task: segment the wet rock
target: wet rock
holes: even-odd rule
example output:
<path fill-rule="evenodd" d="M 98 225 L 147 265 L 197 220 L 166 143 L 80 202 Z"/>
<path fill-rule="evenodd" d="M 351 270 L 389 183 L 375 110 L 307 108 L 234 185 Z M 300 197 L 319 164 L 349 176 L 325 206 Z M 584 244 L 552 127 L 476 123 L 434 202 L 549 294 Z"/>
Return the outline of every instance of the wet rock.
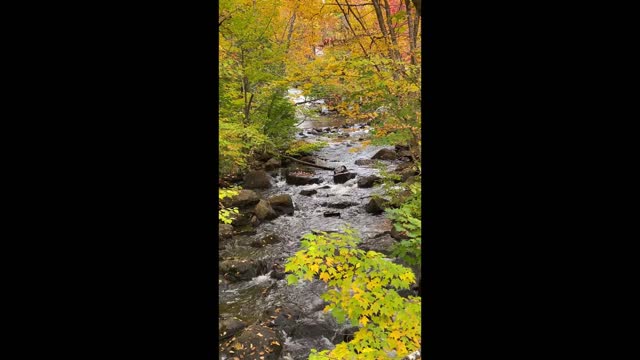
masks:
<path fill-rule="evenodd" d="M 347 182 L 347 181 L 356 177 L 358 175 L 355 173 L 349 172 L 345 172 L 343 173 L 335 174 L 333 177 L 334 183 L 338 184 Z"/>
<path fill-rule="evenodd" d="M 265 315 L 264 318 L 271 322 L 274 327 L 279 331 L 285 331 L 288 335 L 292 333 L 301 314 L 299 310 L 292 306 L 288 305 L 285 305 L 281 307 L 279 306 L 275 308 L 265 311 Z"/>
<path fill-rule="evenodd" d="M 249 225 L 245 225 L 245 226 L 240 227 L 235 230 L 235 235 L 255 235 L 257 232 L 253 226 Z"/>
<path fill-rule="evenodd" d="M 221 347 L 221 352 L 229 359 L 258 360 L 278 360 L 282 351 L 282 347 L 283 339 L 280 339 L 275 331 L 267 327 L 259 325 L 251 325 L 245 329 L 237 336 L 235 340 L 225 343 Z"/>
<path fill-rule="evenodd" d="M 409 146 L 397 144 L 395 146 L 395 150 L 399 152 L 402 151 L 407 151 L 409 150 Z"/>
<path fill-rule="evenodd" d="M 334 174 L 338 174 L 342 173 L 347 172 L 347 170 L 346 166 L 342 165 L 337 167 L 334 169 Z"/>
<path fill-rule="evenodd" d="M 325 217 L 340 217 L 340 213 L 338 212 L 326 211 L 328 212 L 324 212 L 323 215 Z"/>
<path fill-rule="evenodd" d="M 254 205 L 258 203 L 260 199 L 256 192 L 250 190 L 244 189 L 239 191 L 239 194 L 231 198 L 226 198 L 222 200 L 223 204 L 227 207 L 237 207 L 242 208 Z"/>
<path fill-rule="evenodd" d="M 241 260 L 239 259 L 230 259 L 219 262 L 219 270 L 225 279 L 231 282 L 247 281 L 257 276 L 262 275 L 268 272 L 268 269 L 264 262 L 260 260 L 246 259 Z"/>
<path fill-rule="evenodd" d="M 329 314 L 319 313 L 322 315 L 312 318 L 306 318 L 300 319 L 292 334 L 292 337 L 297 338 L 316 338 L 325 337 L 331 341 L 336 337 L 337 333 L 335 329 L 337 326 L 336 320 Z"/>
<path fill-rule="evenodd" d="M 395 151 L 390 149 L 381 149 L 370 159 L 390 160 L 394 160 L 398 157 Z"/>
<path fill-rule="evenodd" d="M 254 215 L 251 219 L 250 224 L 254 227 L 258 226 L 260 223 L 260 221 L 257 216 Z"/>
<path fill-rule="evenodd" d="M 320 189 L 328 189 L 332 187 L 328 185 L 327 185 L 317 188 Z"/>
<path fill-rule="evenodd" d="M 367 251 L 373 251 L 381 253 L 387 255 L 391 254 L 392 249 L 396 242 L 389 234 L 386 234 L 380 237 L 363 239 L 358 245 L 357 247 L 362 250 Z"/>
<path fill-rule="evenodd" d="M 398 151 L 398 158 L 403 158 L 411 160 L 412 159 L 412 155 L 410 151 L 408 150 L 400 150 L 402 151 Z"/>
<path fill-rule="evenodd" d="M 279 264 L 274 264 L 272 267 L 272 271 L 270 275 L 270 278 L 278 280 L 281 280 L 285 278 L 286 274 L 284 270 L 284 266 L 283 266 Z"/>
<path fill-rule="evenodd" d="M 369 202 L 365 205 L 365 208 L 366 212 L 374 214 L 380 214 L 380 213 L 384 212 L 384 208 L 388 205 L 386 204 L 389 202 L 379 197 L 372 197 Z"/>
<path fill-rule="evenodd" d="M 344 201 L 344 202 L 333 203 L 329 203 L 325 202 L 321 204 L 321 206 L 331 208 L 340 209 L 344 209 L 348 207 L 351 207 L 359 204 L 355 202 Z"/>
<path fill-rule="evenodd" d="M 220 340 L 224 340 L 230 338 L 246 327 L 248 325 L 243 321 L 242 321 L 234 317 L 220 321 L 219 326 L 219 330 Z"/>
<path fill-rule="evenodd" d="M 242 212 L 238 214 L 234 214 L 234 216 L 232 219 L 232 225 L 237 228 L 249 225 L 251 224 L 251 220 L 253 216 L 252 212 L 255 210 L 253 209 L 252 208 L 250 212 Z"/>
<path fill-rule="evenodd" d="M 258 204 L 256 205 L 255 209 L 255 213 L 258 219 L 263 220 L 270 220 L 274 219 L 278 217 L 278 215 L 274 209 L 272 207 L 269 202 L 268 202 L 264 200 L 260 200 Z"/>
<path fill-rule="evenodd" d="M 263 189 L 270 188 L 271 186 L 270 176 L 263 170 L 254 170 L 256 171 L 251 171 L 246 174 L 244 178 L 244 188 L 249 189 Z"/>
<path fill-rule="evenodd" d="M 355 164 L 358 165 L 362 166 L 363 165 L 371 165 L 376 163 L 376 161 L 372 159 L 359 159 L 355 161 Z"/>
<path fill-rule="evenodd" d="M 286 194 L 281 194 L 279 195 L 273 196 L 268 199 L 271 206 L 278 214 L 282 214 L 291 215 L 294 213 L 294 209 L 292 199 L 290 195 Z"/>
<path fill-rule="evenodd" d="M 302 195 L 306 196 L 310 196 L 316 194 L 317 194 L 317 190 L 303 190 L 299 193 Z"/>
<path fill-rule="evenodd" d="M 381 178 L 375 175 L 370 175 L 372 176 L 367 176 L 361 177 L 358 179 L 357 186 L 361 188 L 372 188 L 375 183 L 380 181 L 382 179 Z"/>
<path fill-rule="evenodd" d="M 228 224 L 219 224 L 219 238 L 222 239 L 227 239 L 232 237 L 234 233 L 234 229 L 232 225 Z"/>
<path fill-rule="evenodd" d="M 298 172 L 287 172 L 286 177 L 286 183 L 290 185 L 299 185 L 318 184 L 322 181 L 320 178 L 311 176 L 314 174 Z"/>
<path fill-rule="evenodd" d="M 394 172 L 399 173 L 403 171 L 404 170 L 409 169 L 413 167 L 413 163 L 407 162 L 409 163 L 402 163 L 396 166 L 396 167 L 394 170 Z"/>
<path fill-rule="evenodd" d="M 282 165 L 282 161 L 276 158 L 270 158 L 264 165 L 264 169 L 267 171 L 272 171 L 277 169 L 281 167 Z"/>
<path fill-rule="evenodd" d="M 267 235 L 254 241 L 249 245 L 257 248 L 261 247 L 265 247 L 264 246 L 278 243 L 282 241 L 282 239 L 278 236 L 274 234 L 269 234 Z"/>
<path fill-rule="evenodd" d="M 309 338 L 293 339 L 287 342 L 286 353 L 290 355 L 290 357 L 283 358 L 283 360 L 302 359 L 308 359 L 311 349 L 316 349 L 317 351 L 330 350 L 335 349 L 337 342 L 333 343 L 325 337 L 318 337 L 316 338 Z"/>

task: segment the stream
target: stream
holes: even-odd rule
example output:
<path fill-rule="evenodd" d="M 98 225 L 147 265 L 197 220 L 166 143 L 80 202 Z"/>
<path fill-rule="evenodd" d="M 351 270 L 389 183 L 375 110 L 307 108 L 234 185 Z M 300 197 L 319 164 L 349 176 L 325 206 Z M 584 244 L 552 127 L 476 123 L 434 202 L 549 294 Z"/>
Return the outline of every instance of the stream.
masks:
<path fill-rule="evenodd" d="M 237 235 L 220 243 L 219 260 L 232 259 L 260 260 L 266 265 L 259 275 L 247 281 L 226 282 L 221 271 L 219 282 L 219 320 L 238 319 L 249 325 L 258 324 L 269 326 L 280 310 L 287 309 L 295 315 L 290 322 L 281 322 L 281 326 L 272 327 L 277 333 L 281 349 L 278 355 L 266 359 L 307 359 L 310 349 L 332 349 L 337 344 L 348 339 L 354 330 L 349 324 L 339 325 L 330 314 L 323 313 L 324 303 L 320 296 L 326 289 L 326 285 L 318 280 L 288 286 L 286 279 L 273 278 L 272 264 L 282 264 L 299 249 L 300 238 L 313 230 L 326 231 L 339 231 L 343 225 L 348 224 L 359 232 L 362 239 L 371 239 L 391 230 L 391 223 L 383 214 L 373 215 L 365 211 L 365 206 L 373 194 L 381 193 L 381 187 L 361 188 L 356 185 L 359 177 L 380 174 L 373 165 L 355 165 L 356 159 L 369 159 L 383 147 L 370 145 L 356 152 L 350 151 L 367 138 L 371 128 L 365 124 L 345 125 L 345 121 L 335 117 L 324 115 L 301 122 L 296 138 L 308 141 L 326 141 L 329 145 L 313 154 L 317 164 L 333 168 L 342 165 L 359 176 L 342 184 L 334 184 L 333 171 L 303 166 L 292 162 L 289 166 L 296 166 L 314 174 L 322 179 L 321 183 L 299 186 L 287 184 L 281 170 L 270 171 L 272 187 L 266 190 L 253 190 L 264 198 L 285 193 L 291 196 L 294 208 L 293 216 L 282 215 L 273 220 L 265 221 L 255 228 L 256 233 L 251 235 Z M 282 241 L 261 247 L 253 247 L 248 244 L 273 233 Z M 220 341 L 220 359 L 233 359 L 234 355 Z M 384 161 L 390 170 L 400 164 L 401 160 Z M 299 193 L 303 190 L 317 190 L 315 194 L 308 197 Z M 324 217 L 324 212 L 340 212 L 340 217 Z M 341 203 L 352 203 L 341 209 L 331 205 Z"/>

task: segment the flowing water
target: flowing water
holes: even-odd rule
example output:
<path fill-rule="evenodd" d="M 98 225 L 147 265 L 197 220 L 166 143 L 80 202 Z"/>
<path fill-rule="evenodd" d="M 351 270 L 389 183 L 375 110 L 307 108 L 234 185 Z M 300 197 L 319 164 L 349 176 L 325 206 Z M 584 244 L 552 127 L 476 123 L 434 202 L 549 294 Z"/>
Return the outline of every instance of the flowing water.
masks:
<path fill-rule="evenodd" d="M 337 231 L 347 224 L 359 231 L 361 238 L 373 237 L 391 229 L 390 221 L 383 215 L 373 215 L 366 212 L 364 207 L 372 195 L 381 192 L 380 187 L 366 188 L 357 188 L 357 177 L 342 184 L 334 184 L 333 171 L 307 167 L 305 171 L 313 172 L 324 180 L 319 184 L 296 186 L 287 184 L 280 171 L 272 172 L 272 188 L 260 192 L 264 198 L 280 194 L 289 194 L 292 198 L 295 210 L 292 216 L 281 216 L 273 220 L 264 222 L 257 227 L 255 235 L 236 236 L 221 245 L 219 259 L 235 258 L 264 260 L 268 264 L 278 263 L 282 264 L 299 249 L 300 238 L 313 230 L 328 231 Z M 327 288 L 322 281 L 304 282 L 288 286 L 286 279 L 276 280 L 267 272 L 248 281 L 228 284 L 220 277 L 219 308 L 221 318 L 236 317 L 250 324 L 261 322 L 267 310 L 286 305 L 298 308 L 303 315 L 299 322 L 322 322 L 338 334 L 349 326 L 340 326 L 327 314 L 321 312 L 324 306 L 320 296 Z M 378 174 L 378 170 L 372 166 L 360 166 L 355 164 L 356 159 L 369 159 L 383 147 L 369 146 L 357 152 L 348 151 L 360 145 L 371 129 L 362 123 L 343 128 L 344 121 L 333 117 L 322 116 L 302 123 L 297 137 L 310 141 L 326 141 L 329 145 L 313 154 L 318 164 L 333 168 L 342 165 L 359 176 Z M 285 339 L 281 359 L 306 359 L 311 348 L 330 349 L 343 340 L 340 336 L 306 334 L 300 331 L 296 334 L 279 334 Z M 254 248 L 247 245 L 252 241 L 263 237 L 268 234 L 275 234 L 282 238 L 281 242 L 260 248 Z M 342 209 L 330 208 L 324 205 L 346 201 L 358 204 Z M 313 128 L 318 128 L 332 125 L 334 132 L 323 132 L 319 135 Z M 317 189 L 317 194 L 310 196 L 301 195 L 299 191 Z M 325 211 L 339 212 L 341 217 L 323 217 Z M 393 161 L 386 161 L 390 168 L 399 163 Z"/>

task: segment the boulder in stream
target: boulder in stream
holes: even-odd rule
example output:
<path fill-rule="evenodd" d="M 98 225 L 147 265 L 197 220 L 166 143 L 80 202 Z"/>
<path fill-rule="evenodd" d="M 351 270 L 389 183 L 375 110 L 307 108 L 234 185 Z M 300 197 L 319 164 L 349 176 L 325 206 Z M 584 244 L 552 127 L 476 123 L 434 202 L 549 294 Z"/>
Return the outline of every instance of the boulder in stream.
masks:
<path fill-rule="evenodd" d="M 292 185 L 298 185 L 319 184 L 321 181 L 321 179 L 317 177 L 313 177 L 312 173 L 303 172 L 299 171 L 287 171 L 286 176 L 285 174 L 286 179 L 286 183 Z"/>
<path fill-rule="evenodd" d="M 282 165 L 282 161 L 276 158 L 270 158 L 264 165 L 264 169 L 267 171 L 272 171 L 277 169 L 281 167 Z"/>
<path fill-rule="evenodd" d="M 220 340 L 224 340 L 230 338 L 246 327 L 248 325 L 243 321 L 234 317 L 222 320 L 221 320 L 219 324 L 219 330 Z"/>
<path fill-rule="evenodd" d="M 359 243 L 357 247 L 362 250 L 367 251 L 373 251 L 381 253 L 387 255 L 391 254 L 393 246 L 397 243 L 389 234 L 382 234 L 384 235 L 372 238 L 365 238 Z"/>
<path fill-rule="evenodd" d="M 282 241 L 280 237 L 275 234 L 269 234 L 263 237 L 255 240 L 249 245 L 257 248 L 272 244 L 274 244 L 278 243 Z"/>
<path fill-rule="evenodd" d="M 369 202 L 365 206 L 365 208 L 366 212 L 374 214 L 381 214 L 386 206 L 388 202 L 384 199 L 379 197 L 372 197 Z"/>
<path fill-rule="evenodd" d="M 381 149 L 370 159 L 390 160 L 394 160 L 398 157 L 395 151 L 390 149 Z"/>
<path fill-rule="evenodd" d="M 370 175 L 372 176 L 368 176 L 360 177 L 357 182 L 357 186 L 361 188 L 369 188 L 373 187 L 373 185 L 381 180 L 381 178 L 375 175 Z"/>
<path fill-rule="evenodd" d="M 347 181 L 356 177 L 358 175 L 355 173 L 349 172 L 345 172 L 343 173 L 335 174 L 333 177 L 334 183 L 338 184 L 347 182 Z"/>
<path fill-rule="evenodd" d="M 260 220 L 270 220 L 274 219 L 278 217 L 278 213 L 274 210 L 268 201 L 264 200 L 260 200 L 257 205 L 256 204 L 255 211 L 256 217 Z"/>
<path fill-rule="evenodd" d="M 278 214 L 282 214 L 291 215 L 294 213 L 294 209 L 292 199 L 290 195 L 286 194 L 279 194 L 281 195 L 276 195 L 269 198 L 268 197 L 268 201 L 271 206 Z"/>
<path fill-rule="evenodd" d="M 271 186 L 270 176 L 263 170 L 253 170 L 255 171 L 250 171 L 245 175 L 244 180 L 244 188 L 249 189 L 263 189 L 270 188 Z"/>
<path fill-rule="evenodd" d="M 359 204 L 355 202 L 343 201 L 342 202 L 332 203 L 328 203 L 326 202 L 321 204 L 321 206 L 330 208 L 341 209 L 346 209 L 344 208 L 355 206 Z"/>
<path fill-rule="evenodd" d="M 225 239 L 231 238 L 232 237 L 234 233 L 234 229 L 232 225 L 228 224 L 219 224 L 219 236 L 220 240 Z"/>
<path fill-rule="evenodd" d="M 277 333 L 273 330 L 267 327 L 259 325 L 251 325 L 242 331 L 241 334 L 236 336 L 234 340 L 221 345 L 221 353 L 225 354 L 227 359 L 236 359 L 275 360 L 280 359 L 280 355 L 282 351 L 282 344 L 284 340 L 278 337 Z"/>
<path fill-rule="evenodd" d="M 328 212 L 324 212 L 323 215 L 325 217 L 339 217 L 342 215 L 338 212 L 326 211 Z"/>
<path fill-rule="evenodd" d="M 219 270 L 225 279 L 231 282 L 247 281 L 257 276 L 265 274 L 269 270 L 265 264 L 264 261 L 251 259 L 228 259 L 219 262 Z"/>
<path fill-rule="evenodd" d="M 237 207 L 242 208 L 254 205 L 258 203 L 260 199 L 256 192 L 251 190 L 243 189 L 235 196 L 230 198 L 226 198 L 222 200 L 223 204 L 227 207 Z"/>

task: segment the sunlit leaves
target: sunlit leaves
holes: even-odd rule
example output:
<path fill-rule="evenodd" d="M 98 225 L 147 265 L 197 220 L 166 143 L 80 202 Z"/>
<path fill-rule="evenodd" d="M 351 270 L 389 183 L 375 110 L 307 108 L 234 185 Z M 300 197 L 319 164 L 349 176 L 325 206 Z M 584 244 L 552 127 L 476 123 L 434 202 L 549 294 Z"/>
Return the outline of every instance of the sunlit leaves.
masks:
<path fill-rule="evenodd" d="M 308 280 L 318 277 L 331 287 L 321 297 L 330 304 L 323 311 L 330 311 L 339 323 L 349 320 L 352 325 L 361 327 L 349 344 L 340 344 L 326 355 L 332 359 L 365 358 L 370 359 L 389 358 L 385 350 L 394 349 L 398 355 L 403 355 L 418 348 L 420 343 L 420 297 L 407 299 L 398 295 L 397 290 L 409 288 L 415 281 L 415 274 L 409 269 L 385 260 L 382 254 L 372 251 L 364 251 L 357 248 L 359 240 L 353 229 L 347 227 L 340 233 L 328 233 L 306 234 L 301 241 L 301 249 L 285 265 L 285 270 L 292 273 L 288 278 L 289 283 L 300 278 Z M 327 270 L 317 271 L 323 267 Z"/>

